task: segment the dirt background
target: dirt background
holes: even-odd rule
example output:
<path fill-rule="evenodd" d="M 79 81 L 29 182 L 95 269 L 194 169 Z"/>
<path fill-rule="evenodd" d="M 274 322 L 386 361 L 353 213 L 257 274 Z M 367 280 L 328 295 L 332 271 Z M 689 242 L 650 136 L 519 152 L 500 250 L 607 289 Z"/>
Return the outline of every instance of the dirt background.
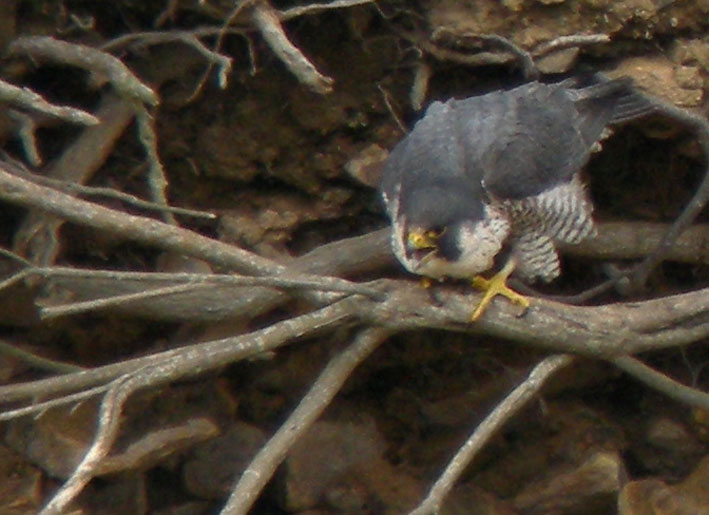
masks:
<path fill-rule="evenodd" d="M 284 263 L 325 243 L 383 228 L 387 222 L 375 190 L 363 183 L 367 173 L 360 160 L 392 148 L 432 100 L 468 96 L 523 82 L 520 69 L 501 48 L 481 42 L 470 34 L 497 34 L 530 51 L 561 35 L 606 34 L 611 41 L 558 51 L 537 60 L 545 81 L 592 70 L 633 77 L 640 86 L 675 105 L 707 114 L 706 92 L 709 87 L 709 3 L 705 0 L 502 0 L 405 2 L 384 1 L 300 16 L 283 23 L 289 38 L 334 85 L 331 94 L 318 94 L 299 82 L 257 33 L 236 18 L 241 33 L 225 35 L 220 52 L 234 60 L 227 88 L 220 89 L 213 70 L 201 85 L 208 62 L 192 47 L 179 43 L 126 45 L 111 51 L 159 93 L 161 104 L 154 112 L 160 157 L 167 175 L 169 204 L 218 213 L 217 221 L 179 220 L 185 226 Z M 709 416 L 662 397 L 602 362 L 581 361 L 550 384 L 474 461 L 443 511 L 449 514 L 615 514 L 620 497 L 623 513 L 709 514 Z M 256 513 L 404 513 L 417 504 L 465 437 L 543 354 L 531 348 L 489 338 L 425 331 L 395 336 L 358 369 L 336 401 L 287 460 L 252 512 Z M 332 351 L 348 335 L 344 332 L 300 342 L 263 359 L 239 364 L 132 399 L 124 418 L 118 452 L 147 433 L 197 420 L 202 424 L 187 445 L 93 481 L 75 504 L 80 513 L 215 514 L 244 466 L 297 403 Z M 618 129 L 588 166 L 586 174 L 599 221 L 673 221 L 701 178 L 704 159 L 692 134 L 665 119 L 653 119 Z M 297 302 L 256 319 L 203 324 L 148 320 L 114 314 L 81 315 L 43 323 L 37 319 L 31 291 L 5 297 L 0 333 L 23 348 L 62 361 L 91 366 L 264 325 L 300 308 Z M 229 1 L 155 1 L 5 0 L 0 7 L 0 48 L 25 35 L 47 35 L 96 47 L 131 33 L 222 27 L 233 8 Z M 84 402 L 76 410 L 59 409 L 2 424 L 0 451 L 0 513 L 35 513 L 68 474 L 89 443 L 95 426 L 96 402 Z M 53 264 L 138 271 L 201 269 L 203 263 L 177 263 L 172 257 L 80 226 L 63 225 Z M 9 55 L 0 64 L 3 80 L 35 89 L 51 101 L 96 111 L 108 87 L 82 70 Z M 89 182 L 149 198 L 144 151 L 131 125 Z M 703 343 L 650 355 L 645 360 L 684 383 L 708 389 L 707 346 Z M 708 285 L 706 265 L 666 263 L 651 276 L 646 296 L 658 296 Z M 572 294 L 605 278 L 607 264 L 566 256 L 563 277 L 544 291 Z M 67 124 L 45 123 L 37 131 L 38 149 L 47 171 L 82 130 Z M 38 378 L 42 373 L 11 356 L 0 355 L 0 381 L 6 384 Z M 5 204 L 1 206 L 2 246 L 13 248 L 26 211 Z M 23 146 L 9 124 L 0 132 L 6 153 L 25 160 Z M 483 52 L 498 56 L 483 65 L 468 58 Z M 613 291 L 594 301 L 609 302 L 622 298 Z M 299 3 L 284 1 L 272 4 L 283 11 Z M 405 276 L 397 266 L 380 275 Z M 201 40 L 212 48 L 215 33 Z M 415 77 L 430 72 L 427 84 Z"/>

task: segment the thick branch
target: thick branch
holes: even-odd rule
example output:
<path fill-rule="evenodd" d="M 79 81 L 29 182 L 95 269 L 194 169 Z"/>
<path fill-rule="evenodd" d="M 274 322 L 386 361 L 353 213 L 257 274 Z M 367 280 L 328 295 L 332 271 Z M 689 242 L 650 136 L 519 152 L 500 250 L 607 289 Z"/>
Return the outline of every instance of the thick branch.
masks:
<path fill-rule="evenodd" d="M 263 288 L 246 289 L 215 285 L 213 289 L 187 292 L 145 302 L 138 301 L 115 308 L 124 314 L 168 320 L 217 320 L 241 315 L 252 316 L 269 310 L 287 298 L 286 294 Z M 368 234 L 327 244 L 290 262 L 287 270 L 311 274 L 346 276 L 359 276 L 398 266 L 389 248 L 389 229 L 384 229 Z M 599 223 L 597 236 L 577 245 L 563 246 L 563 252 L 570 255 L 596 259 L 640 259 L 655 248 L 669 227 L 665 224 L 634 222 Z M 104 277 L 75 277 L 59 276 L 48 279 L 52 290 L 70 292 L 73 300 L 78 301 L 131 293 L 169 284 L 162 278 L 149 279 L 147 275 L 138 280 L 123 278 L 119 281 Z M 671 250 L 667 259 L 687 263 L 709 263 L 709 228 L 705 225 L 697 225 L 686 230 Z"/>

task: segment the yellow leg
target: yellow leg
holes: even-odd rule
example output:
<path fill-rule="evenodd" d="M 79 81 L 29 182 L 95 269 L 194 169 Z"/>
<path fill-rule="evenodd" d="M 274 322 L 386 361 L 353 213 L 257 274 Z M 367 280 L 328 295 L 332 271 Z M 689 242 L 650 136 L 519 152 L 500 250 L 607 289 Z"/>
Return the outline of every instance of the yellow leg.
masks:
<path fill-rule="evenodd" d="M 473 313 L 472 320 L 474 322 L 478 320 L 496 295 L 502 295 L 509 299 L 513 303 L 520 305 L 526 310 L 529 306 L 530 302 L 527 298 L 509 288 L 506 284 L 506 280 L 515 268 L 515 264 L 513 260 L 509 260 L 505 266 L 489 280 L 479 276 L 474 277 L 472 282 L 473 286 L 484 291 L 484 296 Z"/>

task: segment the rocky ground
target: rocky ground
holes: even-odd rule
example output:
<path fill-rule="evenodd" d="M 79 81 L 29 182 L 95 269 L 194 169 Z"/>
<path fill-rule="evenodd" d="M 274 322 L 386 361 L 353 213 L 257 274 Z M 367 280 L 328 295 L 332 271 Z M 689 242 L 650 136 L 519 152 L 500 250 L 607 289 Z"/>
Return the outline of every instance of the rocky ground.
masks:
<path fill-rule="evenodd" d="M 709 4 L 704 0 L 525 0 L 336 2 L 308 11 L 306 2 L 153 1 L 5 0 L 0 7 L 1 80 L 39 93 L 49 102 L 97 114 L 103 123 L 89 127 L 15 104 L 15 97 L 4 95 L 0 126 L 5 158 L 21 161 L 64 192 L 69 182 L 116 190 L 217 216 L 213 218 L 152 211 L 121 198 L 80 194 L 115 210 L 163 220 L 240 247 L 284 265 L 328 243 L 368 233 L 388 225 L 373 184 L 379 163 L 432 100 L 468 96 L 520 84 L 524 79 L 517 59 L 503 46 L 477 36 L 495 34 L 532 53 L 545 81 L 594 70 L 633 78 L 639 87 L 671 104 L 706 117 L 709 82 Z M 417 506 L 463 441 L 547 353 L 540 347 L 492 336 L 431 329 L 408 330 L 391 337 L 354 371 L 326 411 L 294 445 L 251 513 L 406 513 Z M 487 443 L 461 477 L 440 512 L 447 514 L 709 514 L 709 412 L 667 397 L 604 361 L 581 358 L 557 375 Z M 121 415 L 117 441 L 67 513 L 217 514 L 243 471 L 302 398 L 334 352 L 350 339 L 354 328 L 344 324 L 333 331 L 311 335 L 277 350 L 144 390 L 130 398 Z M 301 296 L 254 316 L 248 307 L 209 309 L 196 297 L 171 305 L 161 298 L 135 309 L 104 309 L 48 318 L 40 308 L 134 291 L 123 281 L 48 284 L 36 277 L 1 288 L 0 400 L 4 411 L 48 399 L 51 392 L 8 398 L 8 388 L 32 380 L 252 331 L 307 311 L 310 300 Z M 677 217 L 702 178 L 706 159 L 695 133 L 663 116 L 617 128 L 585 171 L 599 222 L 667 224 Z M 0 422 L 0 514 L 37 513 L 73 472 L 94 438 L 100 397 Z M 230 267 L 188 257 L 81 222 L 63 224 L 43 213 L 2 201 L 2 245 L 37 265 L 144 272 L 227 272 Z M 644 290 L 629 297 L 610 290 L 588 302 L 598 304 L 654 298 L 707 287 L 706 212 L 698 216 L 698 244 L 684 257 L 665 262 L 652 273 Z M 49 36 L 111 54 L 159 96 L 159 105 L 138 87 L 123 88 L 111 68 L 60 59 L 18 43 L 25 36 Z M 694 343 L 645 354 L 644 362 L 687 386 L 708 391 L 706 339 Z M 601 281 L 615 268 L 631 261 L 592 253 L 565 253 L 563 278 L 542 289 L 549 294 L 575 294 Z M 391 259 L 347 273 L 348 279 L 410 278 Z M 270 14 L 282 23 L 283 34 L 302 55 L 280 54 L 259 21 Z M 5 279 L 24 266 L 7 256 L 0 265 Z M 548 43 L 562 36 L 591 36 L 551 48 Z M 435 286 L 465 292 L 465 284 Z"/>

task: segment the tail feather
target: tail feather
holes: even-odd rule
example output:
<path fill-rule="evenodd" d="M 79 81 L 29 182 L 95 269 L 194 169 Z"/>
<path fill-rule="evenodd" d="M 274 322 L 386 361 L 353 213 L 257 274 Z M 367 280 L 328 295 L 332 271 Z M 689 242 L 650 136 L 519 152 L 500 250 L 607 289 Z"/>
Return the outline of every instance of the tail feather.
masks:
<path fill-rule="evenodd" d="M 653 113 L 656 109 L 653 103 L 635 88 L 633 81 L 630 77 L 622 77 L 615 79 L 609 79 L 600 74 L 594 74 L 577 79 L 575 90 L 576 101 L 581 111 L 601 112 L 605 111 L 607 116 L 606 124 L 617 124 L 633 120 Z"/>

